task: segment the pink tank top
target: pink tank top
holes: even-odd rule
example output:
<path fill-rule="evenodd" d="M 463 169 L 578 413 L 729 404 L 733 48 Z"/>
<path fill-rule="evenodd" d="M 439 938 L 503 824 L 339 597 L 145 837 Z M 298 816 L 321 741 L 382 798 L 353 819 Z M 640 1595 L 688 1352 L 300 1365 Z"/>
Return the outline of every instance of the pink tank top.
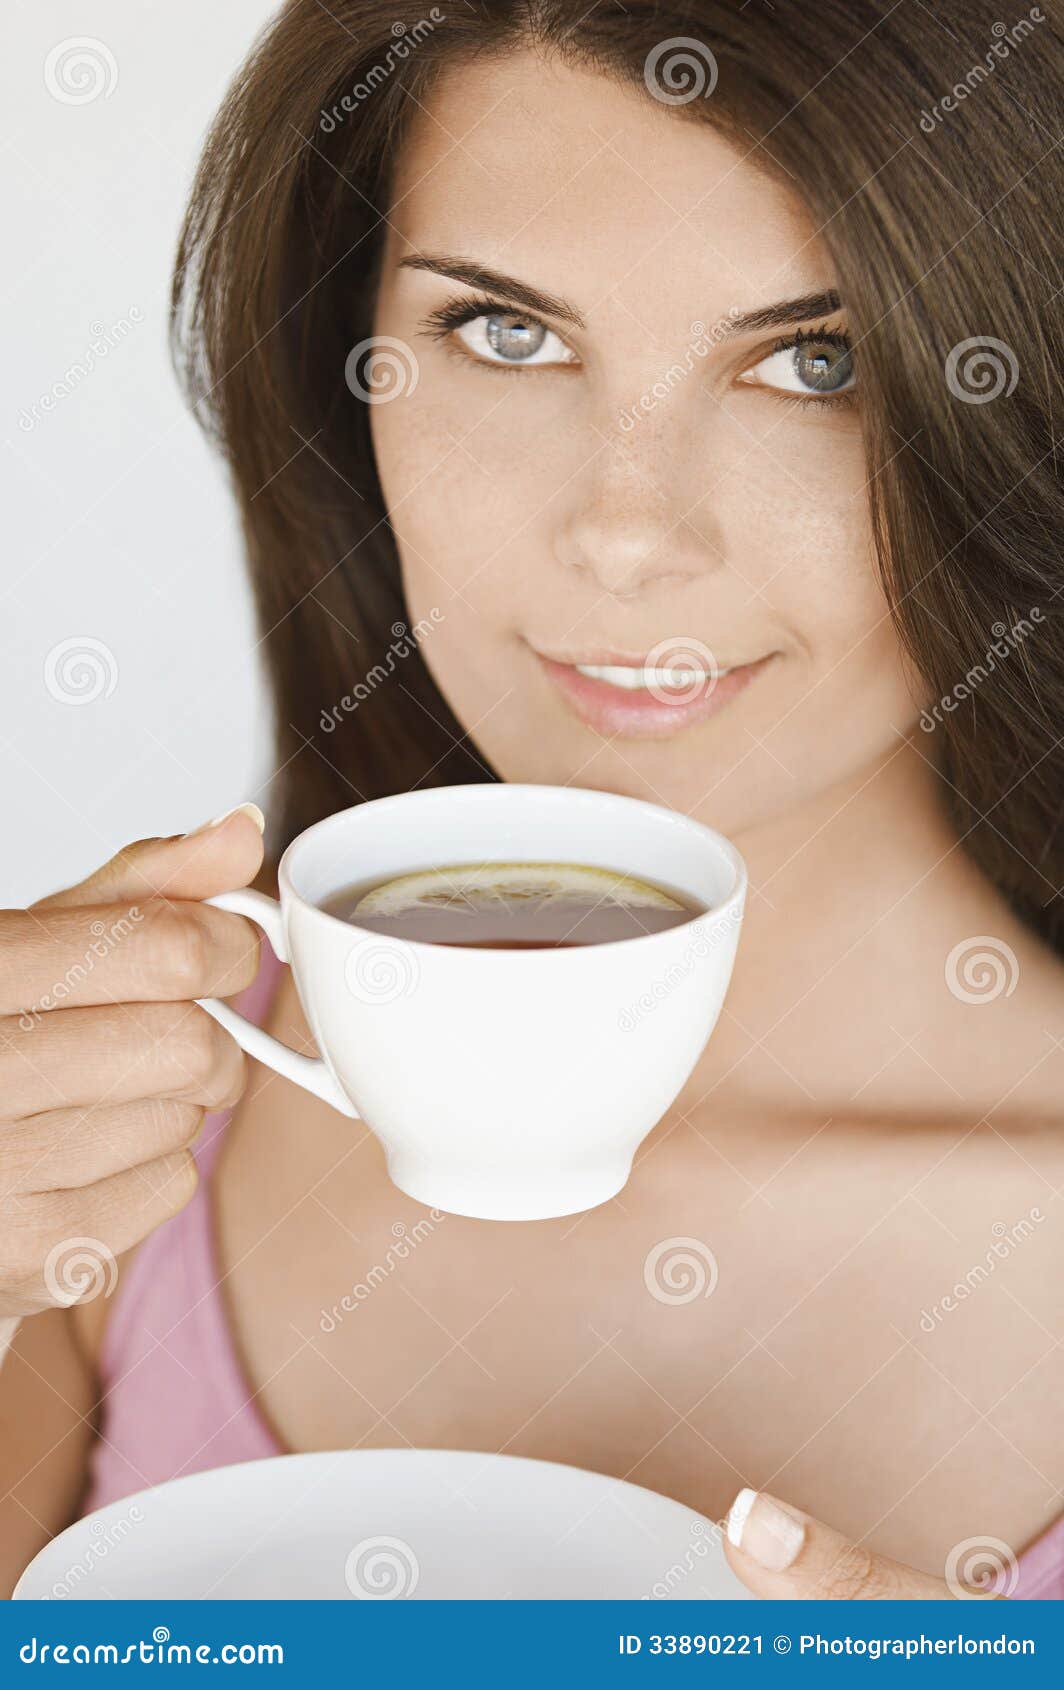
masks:
<path fill-rule="evenodd" d="M 213 1233 L 210 1177 L 231 1111 L 208 1115 L 196 1149 L 201 1181 L 187 1207 L 143 1241 L 120 1280 L 106 1326 L 100 1361 L 102 1399 L 100 1433 L 95 1443 L 83 1515 L 150 1486 L 201 1470 L 285 1453 L 262 1414 L 238 1358 L 226 1310 Z M 1017 1598 L 1064 1599 L 1064 1517 L 1060 1518 L 1018 1560 L 1018 1580 L 1010 1594 Z M 254 983 L 234 1000 L 234 1007 L 256 1022 L 264 1019 L 283 968 L 264 939 L 261 969 Z"/>

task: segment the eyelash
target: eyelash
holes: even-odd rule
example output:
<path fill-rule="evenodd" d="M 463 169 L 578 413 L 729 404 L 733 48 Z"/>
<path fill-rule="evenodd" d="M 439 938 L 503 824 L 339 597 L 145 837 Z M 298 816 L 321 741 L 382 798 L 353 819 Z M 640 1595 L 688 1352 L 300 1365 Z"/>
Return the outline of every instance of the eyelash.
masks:
<path fill-rule="evenodd" d="M 432 339 L 446 343 L 454 330 L 483 315 L 514 314 L 515 307 L 486 295 L 476 294 L 450 300 L 423 320 L 422 326 Z M 491 364 L 481 361 L 481 367 L 506 371 L 508 367 L 504 364 Z M 528 314 L 529 321 L 541 321 Z M 466 354 L 455 354 L 462 358 Z"/>
<path fill-rule="evenodd" d="M 479 371 L 511 377 L 520 366 L 477 358 L 465 350 L 460 350 L 452 338 L 456 329 L 484 315 L 503 314 L 520 314 L 529 322 L 542 323 L 541 319 L 519 307 L 484 294 L 453 298 L 424 319 L 420 327 L 433 339 L 441 343 L 447 356 L 467 366 L 472 362 Z M 555 373 L 568 373 L 572 366 L 555 366 Z"/>
<path fill-rule="evenodd" d="M 852 342 L 848 333 L 840 330 L 829 330 L 826 325 L 814 331 L 799 329 L 777 341 L 769 351 L 755 361 L 760 362 L 765 357 L 811 344 L 829 345 L 844 352 L 852 351 Z M 857 399 L 856 389 L 851 389 L 835 394 L 815 394 L 799 397 L 766 387 L 761 390 L 770 397 L 790 407 L 826 407 L 837 410 L 852 409 Z"/>
<path fill-rule="evenodd" d="M 444 344 L 449 354 L 464 362 L 470 362 L 468 354 L 457 350 L 449 339 L 457 328 L 483 315 L 514 314 L 514 306 L 484 294 L 477 295 L 457 297 L 447 302 L 423 320 L 422 329 L 433 339 Z M 851 350 L 851 339 L 845 331 L 831 330 L 825 325 L 813 331 L 799 329 L 777 340 L 767 351 L 763 351 L 750 367 L 777 353 L 795 349 L 808 344 L 828 345 L 844 351 Z M 762 391 L 788 406 L 825 406 L 836 409 L 851 407 L 856 400 L 853 389 L 835 395 L 811 393 L 801 398 L 766 387 Z M 510 375 L 518 366 L 474 360 L 481 369 Z M 530 321 L 542 321 L 528 314 Z"/>

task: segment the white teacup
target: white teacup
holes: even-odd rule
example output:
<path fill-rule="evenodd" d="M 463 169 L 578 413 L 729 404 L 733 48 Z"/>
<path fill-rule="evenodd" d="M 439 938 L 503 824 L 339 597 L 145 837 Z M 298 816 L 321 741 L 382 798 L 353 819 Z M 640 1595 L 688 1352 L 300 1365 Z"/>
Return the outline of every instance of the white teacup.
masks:
<path fill-rule="evenodd" d="M 289 961 L 321 1061 L 295 1053 L 217 999 L 202 1004 L 252 1056 L 373 1129 L 385 1149 L 390 1177 L 399 1188 L 429 1207 L 492 1220 L 533 1220 L 585 1210 L 613 1197 L 627 1182 L 635 1149 L 677 1096 L 714 1027 L 729 983 L 741 925 L 747 878 L 742 857 L 724 837 L 685 817 L 637 799 L 573 788 L 491 784 L 430 789 L 365 803 L 322 820 L 291 843 L 279 865 L 280 902 L 246 889 L 209 900 L 259 923 L 281 961 Z M 673 888 L 707 910 L 668 930 L 613 943 L 526 951 L 430 945 L 366 931 L 319 908 L 322 901 L 354 884 L 371 885 L 413 870 L 481 861 L 567 861 L 605 868 Z"/>

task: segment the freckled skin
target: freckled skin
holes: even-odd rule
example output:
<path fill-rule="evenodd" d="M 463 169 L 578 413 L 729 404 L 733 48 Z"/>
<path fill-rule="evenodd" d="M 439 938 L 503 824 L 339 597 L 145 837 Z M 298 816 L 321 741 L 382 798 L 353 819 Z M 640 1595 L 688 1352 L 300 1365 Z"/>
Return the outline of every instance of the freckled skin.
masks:
<path fill-rule="evenodd" d="M 375 331 L 407 341 L 419 361 L 415 392 L 372 409 L 373 435 L 414 619 L 439 606 L 445 617 L 423 650 L 442 691 L 487 758 L 507 779 L 588 784 L 666 803 L 734 833 L 769 820 L 874 766 L 918 714 L 871 561 L 864 459 L 857 412 L 791 404 L 734 378 L 773 346 L 779 331 L 762 332 L 691 355 L 692 325 L 830 287 L 834 275 L 804 208 L 707 127 L 681 121 L 632 89 L 523 56 L 451 75 L 438 90 L 437 120 L 416 123 L 398 180 Z M 572 715 L 528 648 L 619 649 L 641 654 L 676 636 L 700 641 L 725 665 L 781 654 L 748 692 L 714 719 L 662 744 L 622 739 L 611 745 Z M 420 322 L 463 288 L 448 279 L 396 266 L 413 251 L 469 255 L 578 306 L 587 329 L 559 327 L 580 368 L 488 369 L 426 337 Z M 626 429 L 620 421 L 686 355 L 692 371 Z"/>

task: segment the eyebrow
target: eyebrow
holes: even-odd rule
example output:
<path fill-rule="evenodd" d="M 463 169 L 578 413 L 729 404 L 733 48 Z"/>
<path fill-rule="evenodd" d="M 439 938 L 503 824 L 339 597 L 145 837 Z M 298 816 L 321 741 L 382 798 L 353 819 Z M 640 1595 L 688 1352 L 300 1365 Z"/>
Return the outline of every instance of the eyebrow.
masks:
<path fill-rule="evenodd" d="M 400 259 L 400 267 L 434 272 L 483 291 L 501 294 L 535 313 L 554 317 L 581 329 L 586 326 L 583 318 L 577 310 L 562 300 L 494 270 L 467 259 L 433 254 L 416 254 Z"/>
<path fill-rule="evenodd" d="M 475 261 L 455 256 L 422 253 L 406 256 L 400 260 L 400 267 L 435 273 L 484 291 L 502 295 L 538 314 L 553 317 L 581 329 L 587 326 L 578 310 L 561 299 Z M 841 309 L 840 296 L 833 288 L 772 304 L 722 319 L 729 335 L 761 331 L 832 315 Z"/>
<path fill-rule="evenodd" d="M 729 333 L 735 334 L 788 326 L 815 318 L 824 318 L 841 310 L 841 298 L 833 288 L 819 292 L 797 297 L 738 315 L 731 319 Z"/>

